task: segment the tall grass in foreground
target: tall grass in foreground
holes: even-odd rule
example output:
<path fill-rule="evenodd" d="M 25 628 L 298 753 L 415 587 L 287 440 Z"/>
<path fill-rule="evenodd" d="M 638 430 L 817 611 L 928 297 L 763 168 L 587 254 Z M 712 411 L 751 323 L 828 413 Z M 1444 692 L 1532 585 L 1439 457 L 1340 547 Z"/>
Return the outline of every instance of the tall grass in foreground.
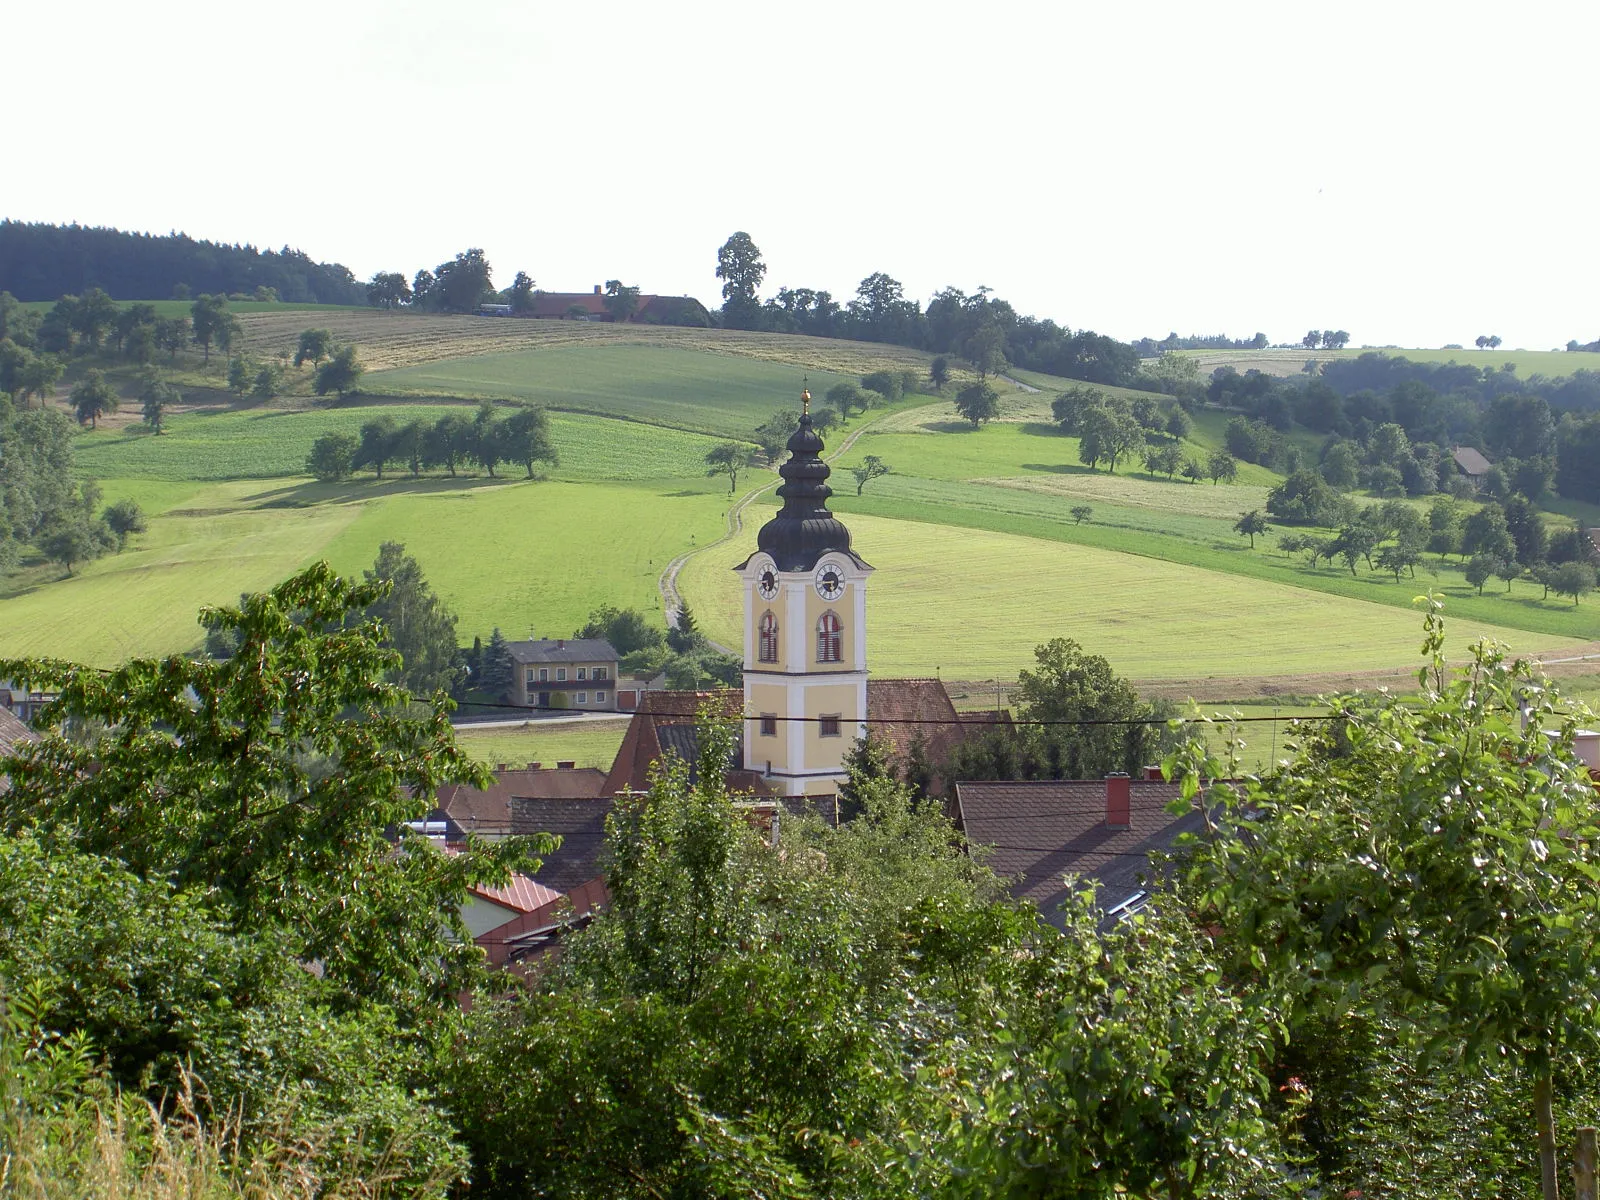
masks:
<path fill-rule="evenodd" d="M 185 1072 L 179 1092 L 160 1106 L 113 1088 L 96 1069 L 87 1044 L 75 1036 L 63 1037 L 41 1028 L 37 997 L 0 998 L 0 1200 L 433 1200 L 444 1195 L 451 1177 L 416 1179 L 402 1138 L 386 1148 L 346 1147 L 341 1151 L 284 1107 L 264 1123 L 246 1123 L 235 1109 L 216 1111 L 194 1077 Z"/>

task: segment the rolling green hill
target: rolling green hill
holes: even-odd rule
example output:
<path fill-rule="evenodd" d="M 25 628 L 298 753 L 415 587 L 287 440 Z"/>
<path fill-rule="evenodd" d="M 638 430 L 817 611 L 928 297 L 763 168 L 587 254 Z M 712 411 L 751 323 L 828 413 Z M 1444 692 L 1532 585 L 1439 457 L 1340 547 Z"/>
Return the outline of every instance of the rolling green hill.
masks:
<path fill-rule="evenodd" d="M 1325 362 L 1336 359 L 1354 359 L 1364 353 L 1375 352 L 1416 362 L 1447 363 L 1499 370 L 1505 363 L 1513 364 L 1517 375 L 1524 379 L 1536 373 L 1552 377 L 1569 375 L 1578 370 L 1600 371 L 1600 353 L 1553 350 L 1492 349 L 1478 350 L 1475 346 L 1463 349 L 1369 348 L 1348 348 L 1341 350 L 1270 349 L 1264 350 L 1197 350 L 1180 352 L 1196 359 L 1203 373 L 1208 375 L 1214 368 L 1230 365 L 1242 373 L 1250 369 L 1256 369 L 1268 374 L 1287 376 L 1299 374 L 1309 359 Z"/>

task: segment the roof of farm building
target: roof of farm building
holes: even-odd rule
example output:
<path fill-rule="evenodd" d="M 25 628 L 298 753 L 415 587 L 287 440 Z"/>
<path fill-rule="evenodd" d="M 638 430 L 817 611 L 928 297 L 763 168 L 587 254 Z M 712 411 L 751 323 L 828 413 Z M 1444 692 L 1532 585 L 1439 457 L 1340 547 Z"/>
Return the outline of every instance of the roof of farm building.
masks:
<path fill-rule="evenodd" d="M 1458 466 L 1469 476 L 1475 477 L 1486 474 L 1491 469 L 1492 465 L 1482 453 L 1473 447 L 1457 447 L 1452 450 L 1452 457 Z"/>
<path fill-rule="evenodd" d="M 576 309 L 582 310 L 584 320 L 611 321 L 613 317 L 605 305 L 606 297 L 598 286 L 591 292 L 564 293 L 538 291 L 534 293 L 532 306 L 527 315 L 541 319 L 566 318 Z M 705 312 L 703 305 L 692 297 L 677 297 L 641 294 L 637 299 L 637 306 L 631 320 L 667 324 L 682 323 L 686 310 Z"/>
<path fill-rule="evenodd" d="M 511 822 L 510 801 L 515 796 L 557 799 L 592 799 L 601 796 L 606 774 L 595 768 L 530 768 L 498 770 L 490 789 L 481 790 L 462 784 L 449 784 L 439 788 L 437 806 L 462 834 L 471 833 L 487 836 L 502 836 L 509 832 Z"/>
<path fill-rule="evenodd" d="M 514 661 L 523 664 L 542 664 L 615 661 L 620 656 L 606 639 L 539 639 L 537 640 L 508 642 L 508 649 Z"/>

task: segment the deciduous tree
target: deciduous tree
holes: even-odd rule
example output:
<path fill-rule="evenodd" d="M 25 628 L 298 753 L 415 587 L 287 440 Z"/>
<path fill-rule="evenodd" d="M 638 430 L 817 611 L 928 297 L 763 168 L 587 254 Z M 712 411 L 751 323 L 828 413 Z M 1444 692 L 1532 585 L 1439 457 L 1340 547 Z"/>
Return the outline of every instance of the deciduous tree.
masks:
<path fill-rule="evenodd" d="M 365 368 L 358 360 L 355 346 L 345 346 L 333 353 L 332 357 L 317 368 L 314 383 L 314 390 L 319 397 L 333 391 L 341 401 L 349 393 L 355 391 Z"/>
<path fill-rule="evenodd" d="M 882 461 L 881 457 L 874 455 L 867 455 L 860 464 L 851 469 L 857 483 L 857 492 L 858 496 L 862 494 L 865 486 L 869 481 L 892 472 L 890 467 Z"/>
<path fill-rule="evenodd" d="M 99 417 L 118 409 L 118 395 L 99 370 L 90 369 L 73 388 L 70 397 L 74 412 L 80 424 L 87 424 L 95 429 Z"/>
<path fill-rule="evenodd" d="M 625 323 L 631 320 L 639 305 L 640 289 L 636 286 L 625 285 L 619 280 L 612 279 L 606 282 L 603 303 L 614 323 Z"/>
<path fill-rule="evenodd" d="M 324 329 L 308 329 L 301 332 L 293 359 L 294 367 L 299 368 L 307 362 L 317 366 L 332 352 L 333 338 L 331 331 Z"/>
<path fill-rule="evenodd" d="M 144 379 L 140 395 L 142 418 L 146 426 L 158 436 L 162 434 L 167 410 L 181 402 L 181 395 L 174 386 L 152 374 Z"/>
<path fill-rule="evenodd" d="M 539 462 L 554 467 L 559 461 L 559 456 L 551 440 L 548 420 L 544 410 L 538 407 L 522 407 L 514 411 L 499 428 L 503 458 L 507 461 L 524 465 L 527 479 L 534 479 L 534 463 Z"/>
<path fill-rule="evenodd" d="M 723 300 L 722 321 L 725 327 L 736 329 L 756 329 L 760 321 L 760 306 L 757 293 L 767 270 L 760 252 L 747 232 L 739 231 L 732 235 L 718 250 L 716 276 L 724 281 L 722 289 Z"/>
<path fill-rule="evenodd" d="M 958 390 L 954 403 L 956 410 L 976 428 L 983 422 L 994 418 L 998 413 L 998 395 L 994 388 L 985 382 L 978 381 L 966 385 Z"/>
<path fill-rule="evenodd" d="M 335 431 L 329 431 L 317 436 L 308 457 L 307 469 L 314 477 L 323 482 L 335 482 L 347 478 L 356 467 L 356 459 L 362 445 L 355 436 Z"/>
<path fill-rule="evenodd" d="M 1234 526 L 1235 531 L 1250 538 L 1250 549 L 1254 544 L 1254 536 L 1267 533 L 1271 528 L 1265 516 L 1258 510 L 1251 510 L 1241 516 Z"/>
<path fill-rule="evenodd" d="M 708 467 L 707 475 L 716 475 L 726 473 L 730 479 L 730 495 L 736 490 L 739 473 L 757 463 L 757 453 L 755 448 L 745 443 L 728 441 L 720 444 L 706 453 L 704 460 Z"/>

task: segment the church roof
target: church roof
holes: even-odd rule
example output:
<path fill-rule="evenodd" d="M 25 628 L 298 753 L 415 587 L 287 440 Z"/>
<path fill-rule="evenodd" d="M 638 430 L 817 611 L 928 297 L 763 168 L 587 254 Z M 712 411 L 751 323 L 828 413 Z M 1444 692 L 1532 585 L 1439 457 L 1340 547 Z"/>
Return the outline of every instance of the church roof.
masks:
<path fill-rule="evenodd" d="M 791 456 L 778 470 L 785 482 L 776 490 L 784 502 L 781 509 L 758 533 L 758 549 L 772 556 L 780 571 L 809 571 L 826 552 L 845 553 L 863 567 L 868 565 L 852 552 L 849 529 L 825 506 L 833 491 L 827 483 L 831 470 L 821 454 L 825 446 L 808 413 L 809 393 L 803 394 L 807 407 L 800 418 L 798 427 L 786 444 Z"/>

